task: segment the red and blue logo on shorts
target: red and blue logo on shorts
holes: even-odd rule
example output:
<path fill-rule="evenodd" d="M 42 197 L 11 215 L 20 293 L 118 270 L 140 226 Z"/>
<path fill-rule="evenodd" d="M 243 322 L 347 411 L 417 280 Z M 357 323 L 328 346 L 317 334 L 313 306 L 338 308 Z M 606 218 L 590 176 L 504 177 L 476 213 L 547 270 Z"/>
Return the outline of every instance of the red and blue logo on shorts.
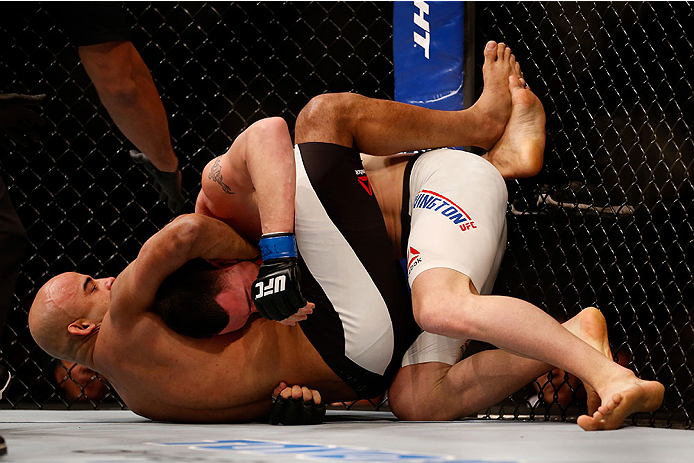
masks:
<path fill-rule="evenodd" d="M 420 263 L 421 263 L 422 259 L 418 250 L 411 246 L 409 246 L 408 254 L 407 271 L 408 277 L 414 268 Z"/>
<path fill-rule="evenodd" d="M 364 169 L 359 169 L 354 171 L 360 184 L 369 195 L 369 196 L 373 196 L 373 191 L 370 183 L 369 182 L 368 178 Z"/>
<path fill-rule="evenodd" d="M 446 197 L 440 194 L 430 190 L 423 190 L 415 196 L 413 208 L 418 208 L 432 210 L 437 212 L 448 219 L 460 228 L 464 232 L 471 229 L 476 229 L 475 223 L 463 209 Z"/>

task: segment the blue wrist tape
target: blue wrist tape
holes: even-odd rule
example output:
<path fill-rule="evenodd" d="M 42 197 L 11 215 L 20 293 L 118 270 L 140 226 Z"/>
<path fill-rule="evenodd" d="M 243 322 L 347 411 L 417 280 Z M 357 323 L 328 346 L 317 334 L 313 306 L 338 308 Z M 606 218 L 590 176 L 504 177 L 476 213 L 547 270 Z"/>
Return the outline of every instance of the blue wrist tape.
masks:
<path fill-rule="evenodd" d="M 263 261 L 274 259 L 287 258 L 296 258 L 298 253 L 296 243 L 295 235 L 292 233 L 281 233 L 277 234 L 273 234 L 263 235 L 260 240 L 259 245 L 261 252 Z"/>

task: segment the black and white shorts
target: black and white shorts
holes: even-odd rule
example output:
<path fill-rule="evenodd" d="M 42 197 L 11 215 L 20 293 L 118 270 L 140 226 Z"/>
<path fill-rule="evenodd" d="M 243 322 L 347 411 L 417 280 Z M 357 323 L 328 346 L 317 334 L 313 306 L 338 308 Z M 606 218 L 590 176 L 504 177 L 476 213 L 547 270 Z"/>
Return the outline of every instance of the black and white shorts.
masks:
<path fill-rule="evenodd" d="M 295 146 L 296 174 L 296 200 L 295 229 L 302 273 L 302 292 L 307 300 L 316 304 L 313 314 L 299 324 L 305 334 L 332 370 L 357 392 L 361 398 L 373 397 L 385 391 L 399 367 L 403 354 L 420 332 L 413 318 L 410 298 L 402 270 L 394 257 L 381 212 L 362 165 L 359 153 L 356 149 L 325 143 L 306 143 Z"/>

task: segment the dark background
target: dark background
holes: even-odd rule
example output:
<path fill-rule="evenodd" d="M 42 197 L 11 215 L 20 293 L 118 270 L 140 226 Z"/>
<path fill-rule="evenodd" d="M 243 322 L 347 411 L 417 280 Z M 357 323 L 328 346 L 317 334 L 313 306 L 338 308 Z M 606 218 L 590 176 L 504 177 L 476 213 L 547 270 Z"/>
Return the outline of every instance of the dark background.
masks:
<path fill-rule="evenodd" d="M 535 178 L 510 184 L 509 245 L 495 291 L 529 300 L 563 321 L 590 304 L 599 307 L 607 317 L 613 351 L 643 378 L 661 380 L 667 389 L 664 406 L 657 414 L 638 416 L 653 423 L 691 427 L 694 404 L 694 367 L 692 218 L 694 151 L 691 138 L 693 106 L 691 38 L 684 32 L 694 27 L 692 5 L 684 2 L 630 3 L 478 3 L 468 4 L 474 15 L 473 52 L 479 60 L 486 40 L 504 41 L 512 47 L 534 92 L 542 99 L 547 115 L 547 142 L 544 171 Z M 65 400 L 57 393 L 53 374 L 54 362 L 39 350 L 29 335 L 26 319 L 33 293 L 51 276 L 71 269 L 101 277 L 118 274 L 136 255 L 142 243 L 173 216 L 160 202 L 145 173 L 131 163 L 126 150 L 131 146 L 112 123 L 72 47 L 41 4 L 3 2 L 0 7 L 0 91 L 48 95 L 42 111 L 49 124 L 42 146 L 0 154 L 1 172 L 30 239 L 2 349 L 16 378 L 2 406 L 63 408 L 124 406 L 116 395 L 79 405 Z M 283 116 L 292 128 L 297 114 L 312 96 L 326 92 L 351 91 L 378 98 L 393 98 L 392 33 L 392 4 L 379 2 L 241 3 L 125 3 L 133 40 L 152 73 L 168 115 L 174 148 L 181 162 L 186 192 L 195 199 L 201 170 L 212 157 L 222 153 L 245 127 L 262 116 Z M 487 416 L 573 417 L 575 410 L 528 402 L 535 390 L 528 388 L 489 412 Z M 570 181 L 583 185 L 587 205 L 632 205 L 634 214 L 616 217 L 593 207 L 583 210 L 551 207 L 545 194 L 557 199 Z M 481 66 L 475 69 L 476 93 L 481 91 Z"/>

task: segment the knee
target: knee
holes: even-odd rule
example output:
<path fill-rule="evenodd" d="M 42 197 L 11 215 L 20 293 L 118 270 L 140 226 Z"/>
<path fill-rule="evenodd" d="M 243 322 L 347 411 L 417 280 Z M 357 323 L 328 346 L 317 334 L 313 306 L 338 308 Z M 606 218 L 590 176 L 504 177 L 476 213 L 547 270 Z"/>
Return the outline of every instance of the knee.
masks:
<path fill-rule="evenodd" d="M 318 129 L 335 128 L 343 128 L 345 123 L 350 122 L 357 101 L 360 97 L 359 95 L 350 93 L 326 93 L 312 98 L 306 106 L 302 109 L 297 118 L 296 125 L 296 132 L 311 133 Z"/>
<path fill-rule="evenodd" d="M 443 381 L 451 366 L 435 362 L 430 363 L 410 365 L 400 369 L 389 390 L 389 405 L 392 412 L 398 419 L 409 421 L 439 421 L 457 419 L 450 402 L 456 399 L 449 396 L 449 392 L 442 388 Z"/>
<path fill-rule="evenodd" d="M 440 401 L 426 397 L 419 397 L 408 400 L 403 400 L 396 394 L 389 393 L 389 405 L 392 413 L 399 419 L 405 421 L 446 421 L 458 418 L 450 416 L 448 404 L 442 403 Z"/>
<path fill-rule="evenodd" d="M 442 419 L 437 420 L 425 407 L 430 404 L 420 403 L 418 400 L 406 401 L 401 400 L 393 394 L 389 392 L 389 404 L 391 412 L 400 420 L 407 421 L 441 421 Z"/>

